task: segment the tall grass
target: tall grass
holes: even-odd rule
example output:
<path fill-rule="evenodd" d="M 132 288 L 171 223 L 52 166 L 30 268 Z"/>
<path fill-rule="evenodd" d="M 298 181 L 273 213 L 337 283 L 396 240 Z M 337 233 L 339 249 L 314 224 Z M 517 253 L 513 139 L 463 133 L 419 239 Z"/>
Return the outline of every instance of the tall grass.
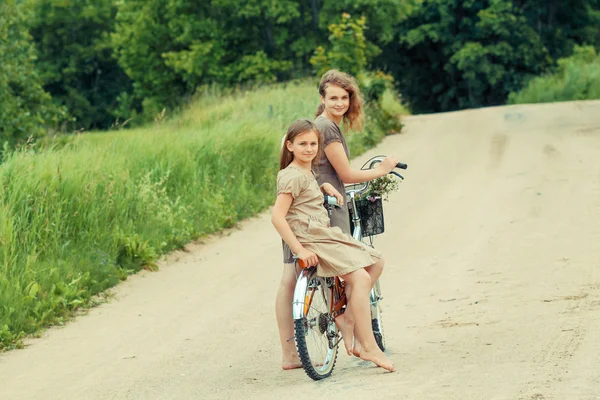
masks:
<path fill-rule="evenodd" d="M 62 149 L 26 149 L 7 155 L 0 170 L 0 349 L 18 346 L 25 335 L 34 334 L 46 326 L 64 323 L 77 308 L 91 305 L 94 296 L 142 268 L 154 268 L 157 257 L 199 237 L 234 225 L 237 221 L 255 214 L 270 205 L 274 199 L 274 186 L 281 139 L 288 125 L 296 118 L 312 117 L 318 101 L 315 83 L 300 82 L 227 96 L 206 94 L 178 116 L 151 126 L 134 130 L 82 135 Z M 350 146 L 357 150 L 385 135 L 371 120 L 366 135 L 351 136 Z"/>
<path fill-rule="evenodd" d="M 586 47 L 576 47 L 574 53 L 571 57 L 558 60 L 558 70 L 554 73 L 535 78 L 520 92 L 510 94 L 508 104 L 539 103 L 566 101 L 600 99 L 600 57 L 590 45 Z"/>

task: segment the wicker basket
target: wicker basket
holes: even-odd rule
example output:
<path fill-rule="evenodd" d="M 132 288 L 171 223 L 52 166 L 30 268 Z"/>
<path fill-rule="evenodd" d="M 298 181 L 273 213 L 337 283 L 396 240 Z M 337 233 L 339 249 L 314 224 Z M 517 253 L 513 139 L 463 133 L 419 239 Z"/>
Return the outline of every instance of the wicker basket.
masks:
<path fill-rule="evenodd" d="M 363 236 L 372 236 L 384 233 L 384 220 L 382 199 L 378 197 L 373 201 L 367 199 L 363 199 L 356 201 L 356 204 L 361 222 Z M 351 219 L 351 228 L 354 229 Z"/>

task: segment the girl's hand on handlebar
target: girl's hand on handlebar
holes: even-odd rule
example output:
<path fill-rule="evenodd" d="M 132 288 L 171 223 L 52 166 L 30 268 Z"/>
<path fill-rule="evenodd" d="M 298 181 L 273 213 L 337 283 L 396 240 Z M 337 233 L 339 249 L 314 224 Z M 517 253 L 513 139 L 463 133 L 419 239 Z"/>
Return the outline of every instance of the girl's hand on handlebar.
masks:
<path fill-rule="evenodd" d="M 318 258 L 316 254 L 306 249 L 302 249 L 297 255 L 297 257 L 305 263 L 308 267 L 315 266 L 316 266 L 318 262 Z"/>
<path fill-rule="evenodd" d="M 339 205 L 342 206 L 344 205 L 344 201 L 343 197 L 335 187 L 334 187 L 329 183 L 324 183 L 321 187 L 322 192 L 330 196 L 332 196 L 336 198 Z"/>
<path fill-rule="evenodd" d="M 381 162 L 377 168 L 381 171 L 382 175 L 382 176 L 387 174 L 394 170 L 399 162 L 397 158 L 392 156 L 388 156 Z"/>

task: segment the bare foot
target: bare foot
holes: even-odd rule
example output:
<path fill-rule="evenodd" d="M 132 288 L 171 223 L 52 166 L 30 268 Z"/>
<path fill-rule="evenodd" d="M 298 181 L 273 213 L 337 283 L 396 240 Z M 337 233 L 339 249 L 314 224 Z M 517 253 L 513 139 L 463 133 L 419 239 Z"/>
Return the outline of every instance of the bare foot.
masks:
<path fill-rule="evenodd" d="M 386 355 L 378 348 L 372 351 L 367 351 L 366 349 L 362 349 L 361 353 L 360 358 L 364 360 L 373 362 L 378 366 L 387 370 L 391 372 L 395 372 L 396 370 L 392 361 L 388 359 Z"/>
<path fill-rule="evenodd" d="M 355 337 L 355 341 L 353 349 L 353 355 L 359 358 L 360 358 L 361 354 L 361 346 L 360 342 L 356 339 L 356 335 Z"/>
<path fill-rule="evenodd" d="M 335 322 L 340 332 L 341 332 L 345 347 L 348 355 L 353 355 L 353 347 L 352 343 L 353 339 L 354 324 L 352 320 L 351 322 L 346 314 L 343 314 L 335 318 Z"/>
<path fill-rule="evenodd" d="M 290 370 L 299 368 L 303 367 L 298 354 L 295 350 L 294 352 L 285 353 L 282 358 L 282 369 L 285 370 Z"/>
<path fill-rule="evenodd" d="M 302 368 L 302 364 L 299 360 L 295 362 L 290 362 L 282 361 L 282 369 L 285 370 L 290 370 L 300 368 Z"/>

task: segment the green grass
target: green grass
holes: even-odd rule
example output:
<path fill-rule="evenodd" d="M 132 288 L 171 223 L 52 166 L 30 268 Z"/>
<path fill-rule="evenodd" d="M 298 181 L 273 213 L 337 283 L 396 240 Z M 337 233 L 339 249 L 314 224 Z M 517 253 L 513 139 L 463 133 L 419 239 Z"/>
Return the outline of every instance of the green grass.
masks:
<path fill-rule="evenodd" d="M 302 81 L 225 96 L 205 94 L 180 114 L 144 128 L 80 135 L 58 148 L 26 149 L 7 155 L 0 168 L 0 349 L 19 347 L 23 337 L 38 333 L 43 327 L 65 323 L 76 309 L 93 305 L 95 296 L 142 268 L 154 268 L 158 257 L 204 235 L 232 226 L 239 220 L 254 215 L 272 204 L 281 138 L 292 121 L 299 117 L 312 118 L 318 101 L 315 82 Z M 385 133 L 371 117 L 363 135 L 351 135 L 349 142 L 354 155 L 382 139 Z"/>
<path fill-rule="evenodd" d="M 510 94 L 508 104 L 541 103 L 567 101 L 600 99 L 600 56 L 596 54 L 593 47 L 587 47 L 577 47 L 573 56 L 558 61 L 558 70 L 554 73 L 535 78 L 520 92 Z"/>

